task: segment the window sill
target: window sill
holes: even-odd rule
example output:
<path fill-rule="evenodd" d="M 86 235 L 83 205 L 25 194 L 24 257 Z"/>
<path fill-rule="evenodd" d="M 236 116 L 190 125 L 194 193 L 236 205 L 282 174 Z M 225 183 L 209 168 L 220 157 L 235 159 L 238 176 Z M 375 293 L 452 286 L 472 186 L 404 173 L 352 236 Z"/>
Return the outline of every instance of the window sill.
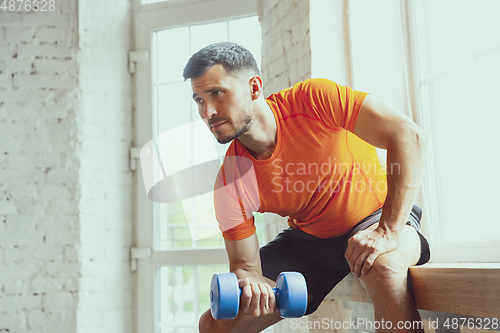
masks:
<path fill-rule="evenodd" d="M 410 271 L 415 299 L 418 309 L 474 316 L 494 318 L 500 318 L 500 263 L 430 263 L 422 266 L 411 267 Z M 326 298 L 340 300 L 360 302 L 371 302 L 364 289 L 356 278 L 350 274 L 335 287 Z"/>

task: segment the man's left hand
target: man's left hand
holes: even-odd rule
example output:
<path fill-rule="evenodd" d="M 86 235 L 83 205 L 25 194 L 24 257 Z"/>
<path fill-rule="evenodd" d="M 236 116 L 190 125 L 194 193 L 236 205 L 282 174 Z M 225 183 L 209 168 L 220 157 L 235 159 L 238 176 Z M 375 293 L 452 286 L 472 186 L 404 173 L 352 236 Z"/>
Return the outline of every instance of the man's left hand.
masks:
<path fill-rule="evenodd" d="M 357 278 L 368 273 L 377 257 L 381 255 L 392 251 L 396 249 L 398 243 L 396 234 L 386 231 L 379 227 L 373 230 L 362 230 L 357 233 L 348 240 L 348 247 L 345 253 L 345 257 L 349 263 L 352 274 Z"/>

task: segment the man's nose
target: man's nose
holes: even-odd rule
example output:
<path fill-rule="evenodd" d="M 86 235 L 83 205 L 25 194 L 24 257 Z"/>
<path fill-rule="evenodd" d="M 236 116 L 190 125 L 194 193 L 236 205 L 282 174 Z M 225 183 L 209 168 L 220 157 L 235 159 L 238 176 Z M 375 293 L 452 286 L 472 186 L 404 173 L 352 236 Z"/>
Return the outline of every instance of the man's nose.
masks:
<path fill-rule="evenodd" d="M 205 103 L 204 108 L 204 115 L 203 113 L 204 118 L 210 119 L 215 115 L 217 114 L 216 108 L 215 108 L 214 104 L 210 103 Z"/>

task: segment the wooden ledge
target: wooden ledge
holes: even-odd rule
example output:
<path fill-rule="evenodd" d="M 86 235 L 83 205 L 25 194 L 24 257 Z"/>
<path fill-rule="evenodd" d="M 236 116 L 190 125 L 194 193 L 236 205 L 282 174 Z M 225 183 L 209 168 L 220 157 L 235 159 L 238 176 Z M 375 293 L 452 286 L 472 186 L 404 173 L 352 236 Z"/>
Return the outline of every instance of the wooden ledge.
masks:
<path fill-rule="evenodd" d="M 421 266 L 410 267 L 409 272 L 411 278 L 416 304 L 419 309 L 440 312 L 492 318 L 500 318 L 500 263 L 448 264 L 436 264 L 432 263 Z M 326 298 L 340 300 L 360 302 L 370 302 L 365 290 L 356 278 L 350 274 L 337 285 Z"/>
<path fill-rule="evenodd" d="M 411 267 L 410 272 L 416 304 L 419 309 L 491 318 L 500 318 L 500 264 L 428 264 L 423 266 Z"/>

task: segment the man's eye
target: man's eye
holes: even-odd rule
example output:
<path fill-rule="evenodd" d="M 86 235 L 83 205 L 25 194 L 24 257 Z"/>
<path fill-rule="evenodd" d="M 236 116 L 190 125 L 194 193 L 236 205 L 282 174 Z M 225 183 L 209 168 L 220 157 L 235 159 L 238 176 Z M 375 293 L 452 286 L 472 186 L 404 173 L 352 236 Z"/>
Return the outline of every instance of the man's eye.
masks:
<path fill-rule="evenodd" d="M 198 105 L 199 104 L 203 102 L 204 101 L 200 98 L 196 98 L 195 101 Z"/>
<path fill-rule="evenodd" d="M 217 96 L 221 95 L 222 92 L 220 91 L 213 91 L 212 94 L 213 96 Z"/>

